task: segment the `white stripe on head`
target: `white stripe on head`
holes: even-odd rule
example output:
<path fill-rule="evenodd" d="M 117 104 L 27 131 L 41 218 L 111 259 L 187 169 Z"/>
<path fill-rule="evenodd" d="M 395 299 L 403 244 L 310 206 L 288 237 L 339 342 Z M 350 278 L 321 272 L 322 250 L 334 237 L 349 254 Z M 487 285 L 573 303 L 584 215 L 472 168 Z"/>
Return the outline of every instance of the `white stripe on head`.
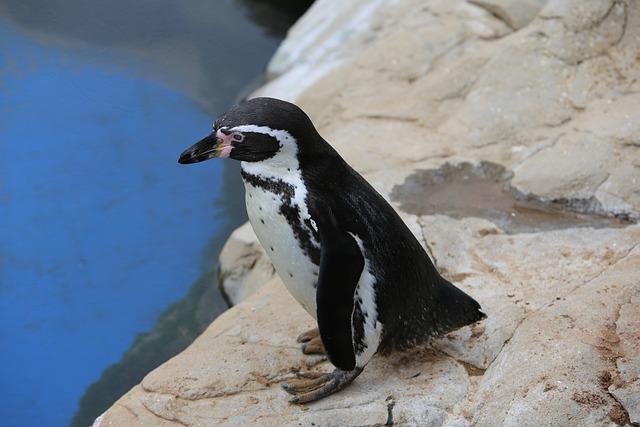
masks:
<path fill-rule="evenodd" d="M 238 131 L 244 133 L 260 133 L 268 135 L 276 139 L 279 143 L 280 149 L 276 157 L 281 153 L 286 153 L 295 156 L 298 150 L 296 139 L 291 134 L 285 130 L 273 129 L 267 126 L 247 125 L 239 125 L 227 130 L 233 132 Z"/>

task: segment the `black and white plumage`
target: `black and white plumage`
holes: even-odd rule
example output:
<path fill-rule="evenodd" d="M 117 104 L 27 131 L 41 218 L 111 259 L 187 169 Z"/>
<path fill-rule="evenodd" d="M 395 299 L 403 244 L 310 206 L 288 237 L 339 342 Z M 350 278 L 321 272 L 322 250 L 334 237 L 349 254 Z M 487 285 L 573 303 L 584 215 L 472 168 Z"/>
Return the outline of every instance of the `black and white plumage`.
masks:
<path fill-rule="evenodd" d="M 242 177 L 246 191 L 246 206 L 251 225 L 280 277 L 293 296 L 318 323 L 319 334 L 328 358 L 337 368 L 333 373 L 288 384 L 284 387 L 297 397 L 293 401 L 298 403 L 312 401 L 344 388 L 357 376 L 375 353 L 408 348 L 436 336 L 475 322 L 484 317 L 477 302 L 440 276 L 421 245 L 393 209 L 377 191 L 342 159 L 336 151 L 319 135 L 308 116 L 294 104 L 271 98 L 254 98 L 235 107 L 216 120 L 211 134 L 182 153 L 179 163 L 193 163 L 217 157 L 240 160 Z"/>

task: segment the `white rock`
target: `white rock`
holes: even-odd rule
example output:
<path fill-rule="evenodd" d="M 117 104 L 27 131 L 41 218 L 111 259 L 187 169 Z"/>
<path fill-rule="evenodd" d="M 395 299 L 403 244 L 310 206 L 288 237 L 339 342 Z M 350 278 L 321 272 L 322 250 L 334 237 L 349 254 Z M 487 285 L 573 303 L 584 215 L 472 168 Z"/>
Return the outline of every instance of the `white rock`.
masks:
<path fill-rule="evenodd" d="M 245 299 L 275 275 L 275 271 L 264 250 L 258 241 L 248 221 L 233 232 L 225 244 L 220 254 L 219 261 L 219 285 L 225 297 L 230 304 L 234 305 Z"/>
<path fill-rule="evenodd" d="M 509 0 L 470 0 L 470 2 L 480 7 L 484 8 L 501 19 L 512 29 L 519 29 L 530 23 L 537 15 L 547 1 L 545 0 L 525 0 L 521 1 Z"/>

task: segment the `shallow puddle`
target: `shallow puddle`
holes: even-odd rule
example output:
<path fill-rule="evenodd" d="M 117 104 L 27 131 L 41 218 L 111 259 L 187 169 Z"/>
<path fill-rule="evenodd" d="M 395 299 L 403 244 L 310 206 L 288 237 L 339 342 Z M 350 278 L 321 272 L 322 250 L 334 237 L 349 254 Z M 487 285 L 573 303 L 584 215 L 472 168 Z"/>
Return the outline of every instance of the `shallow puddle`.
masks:
<path fill-rule="evenodd" d="M 395 186 L 391 194 L 391 199 L 400 204 L 400 209 L 408 213 L 419 215 L 443 214 L 456 218 L 477 217 L 488 219 L 509 234 L 543 231 L 576 227 L 621 227 L 629 224 L 618 219 L 599 215 L 574 212 L 559 204 L 540 202 L 519 197 L 509 184 L 512 174 L 498 164 L 483 162 L 478 165 L 463 163 L 456 165 L 447 164 L 436 170 L 419 170 L 408 177 L 403 184 Z"/>

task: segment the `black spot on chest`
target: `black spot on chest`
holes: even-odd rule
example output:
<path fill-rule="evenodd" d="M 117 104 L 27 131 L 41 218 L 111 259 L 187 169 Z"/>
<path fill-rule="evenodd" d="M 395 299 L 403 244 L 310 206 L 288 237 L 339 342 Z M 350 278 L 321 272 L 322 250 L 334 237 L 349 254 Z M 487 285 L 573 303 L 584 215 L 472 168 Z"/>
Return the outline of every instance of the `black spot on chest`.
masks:
<path fill-rule="evenodd" d="M 362 354 L 367 346 L 365 331 L 364 330 L 368 313 L 363 309 L 362 300 L 359 296 L 355 302 L 354 309 L 352 316 L 352 328 L 354 348 L 356 354 Z"/>
<path fill-rule="evenodd" d="M 279 179 L 267 178 L 251 174 L 241 170 L 242 179 L 251 186 L 262 189 L 279 197 L 282 202 L 279 208 L 279 213 L 284 216 L 304 254 L 310 259 L 312 263 L 319 266 L 320 262 L 320 249 L 312 243 L 319 240 L 318 234 L 312 226 L 310 218 L 303 221 L 301 219 L 300 207 L 292 202 L 295 195 L 295 190 L 294 186 Z"/>

